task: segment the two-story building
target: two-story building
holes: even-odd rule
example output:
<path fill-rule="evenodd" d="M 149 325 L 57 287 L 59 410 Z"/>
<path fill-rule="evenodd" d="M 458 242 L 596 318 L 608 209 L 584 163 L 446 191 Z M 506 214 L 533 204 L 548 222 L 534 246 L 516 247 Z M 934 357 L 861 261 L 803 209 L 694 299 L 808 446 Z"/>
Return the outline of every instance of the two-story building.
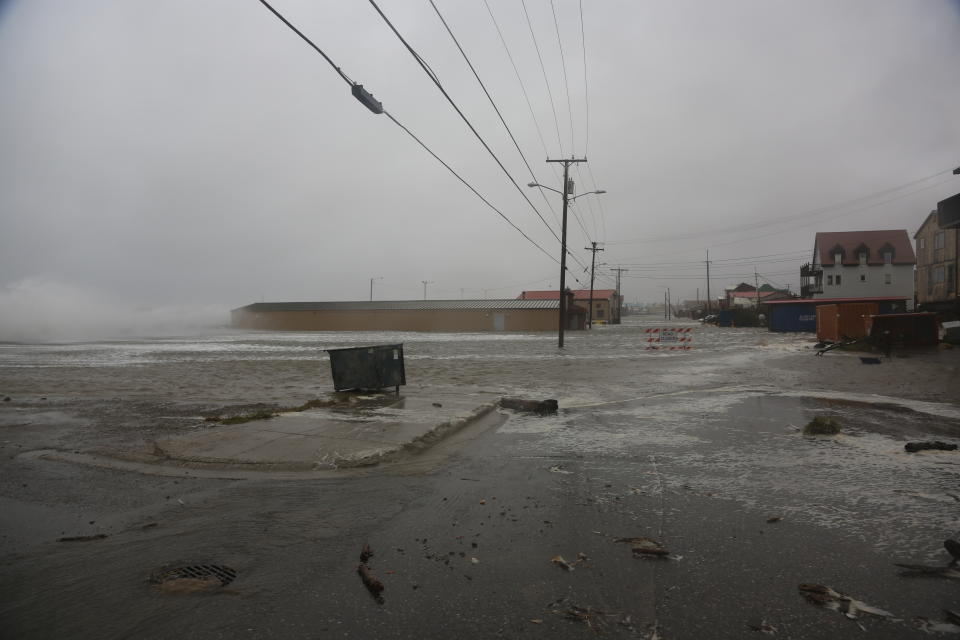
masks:
<path fill-rule="evenodd" d="M 868 231 L 833 232 L 818 232 L 815 237 L 812 261 L 801 268 L 802 294 L 804 298 L 902 298 L 908 301 L 908 309 L 912 309 L 915 289 L 914 271 L 916 259 L 907 230 L 872 230 Z"/>
<path fill-rule="evenodd" d="M 917 261 L 916 284 L 916 295 L 919 308 L 925 311 L 946 312 L 955 314 L 960 312 L 960 275 L 958 271 L 960 260 L 960 228 L 942 228 L 938 218 L 938 211 L 934 210 L 928 216 L 915 235 Z"/>

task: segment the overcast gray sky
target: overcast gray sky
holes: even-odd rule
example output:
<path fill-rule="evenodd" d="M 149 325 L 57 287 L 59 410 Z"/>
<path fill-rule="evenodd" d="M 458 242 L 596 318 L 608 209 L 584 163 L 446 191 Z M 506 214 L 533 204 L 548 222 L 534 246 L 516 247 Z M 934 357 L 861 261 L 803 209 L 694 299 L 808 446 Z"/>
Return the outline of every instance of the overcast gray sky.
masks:
<path fill-rule="evenodd" d="M 367 299 L 372 276 L 376 299 L 420 299 L 427 279 L 429 298 L 504 297 L 559 285 L 559 244 L 368 1 L 274 0 L 273 5 L 545 251 L 534 247 L 391 121 L 364 109 L 332 67 L 255 0 L 10 0 L 0 3 L 0 217 L 0 340 L 41 316 L 74 313 L 95 322 L 102 310 L 226 321 L 225 310 L 258 301 Z M 662 300 L 665 286 L 679 299 L 705 295 L 704 251 L 714 260 L 714 289 L 752 279 L 755 265 L 764 280 L 798 289 L 800 264 L 810 256 L 814 232 L 903 227 L 912 235 L 937 201 L 960 190 L 960 178 L 948 172 L 960 163 L 960 2 L 943 0 L 751 1 L 524 0 L 544 65 L 543 71 L 520 0 L 434 0 L 503 114 L 539 182 L 560 188 L 559 173 L 545 158 L 586 154 L 590 164 L 573 173 L 578 193 L 603 188 L 608 194 L 578 198 L 569 226 L 569 248 L 587 266 L 589 241 L 603 242 L 600 273 L 622 264 L 626 300 Z M 428 0 L 381 0 L 380 7 L 429 66 L 557 234 L 560 196 L 526 188 L 531 174 Z M 571 274 L 587 284 L 582 266 L 571 260 Z"/>

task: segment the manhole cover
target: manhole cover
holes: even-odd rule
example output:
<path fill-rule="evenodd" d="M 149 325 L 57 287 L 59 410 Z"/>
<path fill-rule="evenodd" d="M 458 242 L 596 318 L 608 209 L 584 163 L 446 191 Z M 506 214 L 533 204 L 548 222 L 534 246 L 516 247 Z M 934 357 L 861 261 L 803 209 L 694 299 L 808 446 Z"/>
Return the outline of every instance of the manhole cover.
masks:
<path fill-rule="evenodd" d="M 226 586 L 236 578 L 237 572 L 232 568 L 220 565 L 205 564 L 187 566 L 161 570 L 151 575 L 150 581 L 167 590 L 199 591 Z"/>

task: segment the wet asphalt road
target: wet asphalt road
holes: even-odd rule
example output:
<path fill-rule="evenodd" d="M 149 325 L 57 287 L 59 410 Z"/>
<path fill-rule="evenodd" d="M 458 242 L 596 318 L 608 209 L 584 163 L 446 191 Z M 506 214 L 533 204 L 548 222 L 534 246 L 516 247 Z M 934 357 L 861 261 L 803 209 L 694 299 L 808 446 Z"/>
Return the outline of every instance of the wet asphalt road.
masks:
<path fill-rule="evenodd" d="M 0 620 L 3 638 L 147 638 L 425 638 L 549 637 L 726 638 L 767 637 L 751 628 L 770 624 L 782 638 L 925 638 L 912 621 L 917 615 L 940 622 L 942 609 L 960 609 L 960 579 L 900 577 L 891 562 L 945 563 L 942 539 L 960 534 L 960 467 L 956 453 L 903 454 L 904 440 L 958 433 L 958 418 L 786 393 L 765 387 L 732 386 L 648 395 L 631 401 L 597 403 L 544 418 L 497 414 L 422 455 L 392 466 L 316 480 L 220 480 L 148 476 L 44 461 L 18 461 L 16 481 L 29 491 L 63 497 L 58 505 L 5 522 L 6 548 L 0 580 Z M 161 594 L 145 580 L 158 567 L 219 563 L 239 571 L 227 589 L 201 594 Z M 893 613 L 900 622 L 868 616 L 855 621 L 808 603 L 796 591 L 801 582 L 817 582 Z M 846 425 L 838 438 L 805 438 L 795 430 L 809 418 L 826 412 Z M 369 565 L 385 586 L 382 605 L 369 596 L 355 571 L 365 542 L 376 552 Z M 617 537 L 653 537 L 671 551 L 670 560 L 637 559 Z M 103 530 L 109 537 L 87 542 L 55 542 L 62 529 L 70 535 Z M 576 565 L 571 572 L 550 561 L 557 554 Z"/>

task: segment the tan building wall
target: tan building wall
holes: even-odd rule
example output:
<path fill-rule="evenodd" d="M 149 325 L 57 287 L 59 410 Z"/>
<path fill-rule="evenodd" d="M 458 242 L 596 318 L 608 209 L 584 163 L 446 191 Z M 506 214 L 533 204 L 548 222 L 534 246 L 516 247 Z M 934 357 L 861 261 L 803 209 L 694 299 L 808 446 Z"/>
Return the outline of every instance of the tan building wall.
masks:
<path fill-rule="evenodd" d="M 614 319 L 614 315 L 611 311 L 611 301 L 607 299 L 593 299 L 593 323 L 611 323 Z M 589 305 L 589 299 L 585 300 L 577 300 L 577 304 L 585 308 Z"/>
<path fill-rule="evenodd" d="M 489 309 L 447 310 L 335 310 L 301 311 L 268 311 L 252 312 L 241 308 L 231 311 L 231 323 L 234 328 L 261 330 L 298 331 L 493 331 L 556 331 L 558 326 L 558 313 L 556 309 L 517 309 L 493 310 Z"/>
<path fill-rule="evenodd" d="M 959 229 L 939 229 L 936 212 L 932 212 L 915 236 L 917 260 L 916 283 L 917 303 L 922 304 L 956 302 L 960 296 L 960 289 L 957 248 Z"/>

